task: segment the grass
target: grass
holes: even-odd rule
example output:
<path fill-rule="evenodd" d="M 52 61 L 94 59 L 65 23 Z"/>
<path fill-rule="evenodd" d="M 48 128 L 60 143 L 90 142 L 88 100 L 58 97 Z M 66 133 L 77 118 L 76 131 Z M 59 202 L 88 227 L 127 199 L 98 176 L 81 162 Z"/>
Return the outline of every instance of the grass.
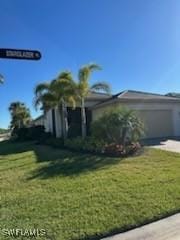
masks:
<path fill-rule="evenodd" d="M 0 170 L 1 192 L 1 215 L 0 228 L 13 228 L 30 229 L 35 228 L 46 229 L 47 233 L 46 237 L 41 239 L 63 240 L 96 239 L 118 232 L 124 231 L 133 227 L 138 226 L 180 211 L 180 154 L 152 149 L 148 149 L 140 156 L 121 159 L 117 158 L 109 158 L 73 153 L 66 151 L 35 145 L 31 143 L 20 143 L 2 142 L 0 145 Z M 3 239 L 1 234 L 0 239 Z"/>

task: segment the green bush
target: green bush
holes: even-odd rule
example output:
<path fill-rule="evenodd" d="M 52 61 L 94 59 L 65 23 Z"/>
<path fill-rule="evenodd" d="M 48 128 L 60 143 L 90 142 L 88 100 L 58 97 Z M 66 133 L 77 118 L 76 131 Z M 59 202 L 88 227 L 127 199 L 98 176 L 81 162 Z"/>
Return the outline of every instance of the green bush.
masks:
<path fill-rule="evenodd" d="M 125 146 L 121 144 L 112 143 L 110 144 L 106 143 L 102 140 L 95 139 L 94 137 L 88 137 L 84 139 L 80 138 L 82 137 L 76 137 L 78 138 L 69 139 L 65 140 L 65 144 L 64 145 L 65 147 L 74 151 L 83 152 L 93 153 L 100 154 L 104 154 L 108 156 L 118 157 L 123 156 L 125 156 L 133 154 L 139 150 L 141 146 L 140 145 L 139 143 L 132 143 Z"/>
<path fill-rule="evenodd" d="M 136 142 L 143 136 L 144 132 L 144 127 L 142 122 L 133 110 L 131 110 L 124 108 L 121 108 L 117 109 L 113 109 L 104 113 L 99 119 L 92 123 L 91 130 L 92 128 L 92 134 L 95 138 L 102 139 L 108 143 L 110 144 L 112 143 L 121 145 L 121 143 L 124 147 L 126 144 L 131 144 L 132 142 Z"/>
<path fill-rule="evenodd" d="M 51 138 L 46 139 L 45 144 L 48 145 L 49 145 L 55 148 L 63 148 L 64 146 L 64 142 L 62 138 L 55 138 L 51 137 Z"/>
<path fill-rule="evenodd" d="M 72 150 L 84 152 L 98 153 L 102 153 L 104 152 L 105 142 L 101 140 L 96 139 L 91 137 L 87 137 L 84 139 L 80 138 L 82 137 L 76 137 L 78 138 L 74 138 L 65 140 L 65 144 L 64 144 L 66 148 L 68 148 Z"/>
<path fill-rule="evenodd" d="M 17 140 L 22 141 L 29 140 L 28 135 L 28 128 L 14 128 L 12 132 L 12 137 L 13 137 Z"/>
<path fill-rule="evenodd" d="M 45 133 L 44 128 L 43 126 L 35 126 L 31 127 L 28 128 L 26 127 L 20 128 L 15 128 L 12 133 L 12 136 L 16 137 L 17 140 L 23 141 L 32 140 L 39 141 Z"/>
<path fill-rule="evenodd" d="M 28 136 L 26 136 L 30 139 L 28 140 L 39 140 L 41 139 L 43 134 L 45 133 L 45 129 L 44 126 L 35 126 L 28 128 Z"/>
<path fill-rule="evenodd" d="M 71 123 L 68 130 L 68 137 L 70 138 L 74 138 L 80 136 L 81 136 L 81 124 L 75 123 Z"/>
<path fill-rule="evenodd" d="M 40 144 L 46 144 L 47 141 L 52 138 L 52 133 L 48 132 L 43 132 L 40 137 L 39 141 L 37 142 Z"/>

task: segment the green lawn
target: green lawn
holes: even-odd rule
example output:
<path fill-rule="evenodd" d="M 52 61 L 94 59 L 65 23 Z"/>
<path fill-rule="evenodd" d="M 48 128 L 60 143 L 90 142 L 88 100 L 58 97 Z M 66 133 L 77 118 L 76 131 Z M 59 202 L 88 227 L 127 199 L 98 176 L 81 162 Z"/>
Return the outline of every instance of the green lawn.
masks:
<path fill-rule="evenodd" d="M 0 170 L 1 190 L 0 229 L 5 228 L 38 228 L 47 230 L 49 236 L 40 239 L 76 240 L 83 239 L 100 239 L 100 237 L 125 230 L 171 214 L 180 211 L 180 155 L 178 154 L 158 150 L 148 149 L 140 156 L 121 159 L 115 158 L 108 158 L 74 153 L 31 144 L 32 143 L 16 143 L 4 142 L 0 144 Z M 3 239 L 1 234 L 0 239 Z"/>

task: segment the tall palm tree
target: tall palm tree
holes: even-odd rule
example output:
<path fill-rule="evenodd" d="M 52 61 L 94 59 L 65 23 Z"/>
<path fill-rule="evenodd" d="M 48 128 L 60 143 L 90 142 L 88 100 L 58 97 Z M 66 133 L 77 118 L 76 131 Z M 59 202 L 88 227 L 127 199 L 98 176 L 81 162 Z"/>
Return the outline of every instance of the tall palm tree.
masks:
<path fill-rule="evenodd" d="M 78 75 L 78 82 L 76 86 L 76 92 L 80 102 L 81 108 L 81 121 L 82 137 L 85 138 L 87 134 L 86 125 L 86 118 L 85 103 L 85 99 L 91 91 L 102 91 L 108 93 L 110 93 L 110 85 L 104 82 L 98 82 L 92 85 L 89 84 L 90 77 L 92 72 L 96 70 L 101 70 L 101 68 L 99 65 L 95 64 L 88 64 L 80 68 Z"/>
<path fill-rule="evenodd" d="M 53 107 L 57 106 L 59 110 L 61 118 L 61 123 L 62 127 L 63 137 L 65 139 L 67 138 L 68 128 L 67 103 L 72 105 L 74 108 L 75 106 L 74 89 L 75 91 L 73 79 L 71 73 L 68 71 L 64 71 L 59 74 L 57 78 L 53 80 L 49 83 L 42 83 L 37 85 L 35 89 L 35 105 L 36 107 L 40 105 L 42 106 L 44 110 L 47 110 Z"/>

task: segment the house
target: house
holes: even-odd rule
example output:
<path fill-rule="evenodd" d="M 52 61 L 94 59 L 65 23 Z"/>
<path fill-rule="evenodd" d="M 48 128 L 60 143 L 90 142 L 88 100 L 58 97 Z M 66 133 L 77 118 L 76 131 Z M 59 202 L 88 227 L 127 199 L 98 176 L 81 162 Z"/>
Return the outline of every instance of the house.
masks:
<path fill-rule="evenodd" d="M 114 107 L 126 106 L 128 108 L 136 110 L 138 114 L 143 121 L 145 126 L 145 130 L 146 138 L 154 138 L 174 136 L 180 136 L 180 98 L 165 96 L 166 95 L 155 94 L 137 91 L 128 90 L 117 94 L 113 96 L 109 99 L 101 103 L 95 105 L 92 109 L 92 120 L 95 120 L 102 115 L 103 112 L 109 108 Z"/>
<path fill-rule="evenodd" d="M 63 136 L 62 135 L 61 118 L 59 109 L 57 107 L 50 110 L 46 113 L 44 124 L 46 131 L 47 132 L 51 132 L 54 136 L 59 137 Z M 95 105 L 104 101 L 112 97 L 112 95 L 101 93 L 92 92 L 87 96 L 85 104 L 86 108 L 87 124 L 87 130 L 89 133 L 90 125 L 90 124 L 92 120 L 92 112 L 91 107 L 95 106 Z M 72 127 L 74 128 L 81 129 L 81 110 L 79 106 L 77 105 L 74 111 L 71 107 L 68 107 L 68 123 L 70 128 Z"/>
<path fill-rule="evenodd" d="M 43 115 L 41 115 L 35 119 L 31 122 L 31 126 L 44 126 L 45 124 L 45 116 Z"/>
<path fill-rule="evenodd" d="M 99 118 L 107 109 L 119 107 L 124 106 L 135 110 L 139 116 L 143 120 L 145 127 L 145 133 L 146 138 L 154 138 L 174 136 L 180 136 L 180 98 L 163 95 L 130 90 L 127 90 L 114 95 L 110 95 L 106 94 L 92 92 L 87 98 L 86 101 L 87 125 L 89 130 L 90 123 L 95 120 Z M 45 117 L 44 123 L 46 130 L 52 133 L 57 137 L 61 137 L 62 133 L 60 117 L 60 114 L 57 108 L 48 111 Z M 78 107 L 73 111 L 69 106 L 68 111 L 68 121 L 70 126 L 75 123 L 80 127 L 81 121 L 80 108 Z"/>

